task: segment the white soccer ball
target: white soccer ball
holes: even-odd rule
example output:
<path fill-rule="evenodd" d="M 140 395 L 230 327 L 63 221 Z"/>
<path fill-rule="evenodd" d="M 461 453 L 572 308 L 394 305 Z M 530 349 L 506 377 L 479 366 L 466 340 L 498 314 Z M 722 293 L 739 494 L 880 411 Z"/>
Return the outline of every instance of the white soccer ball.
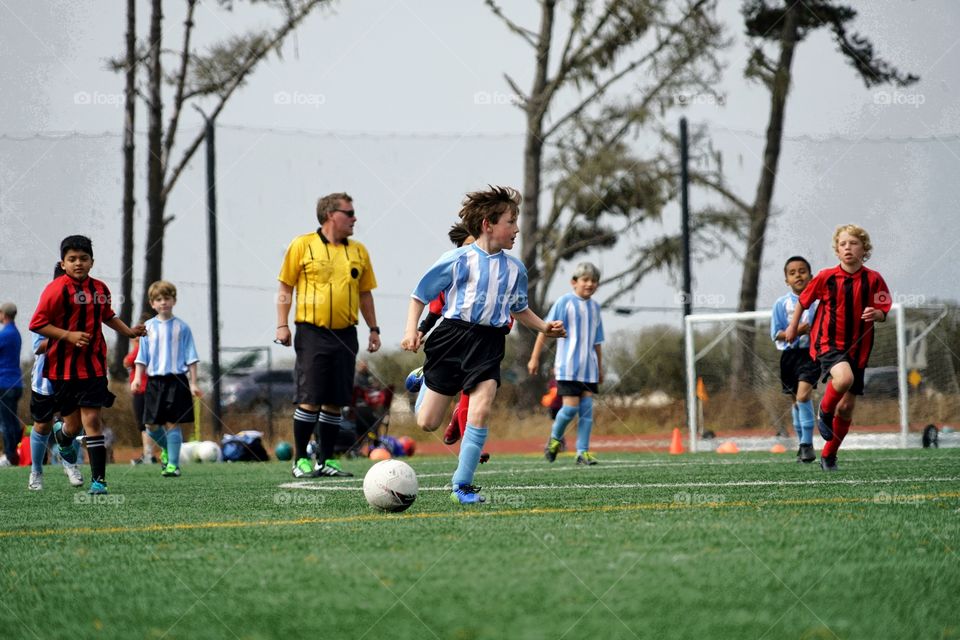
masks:
<path fill-rule="evenodd" d="M 191 463 L 200 461 L 197 456 L 198 452 L 197 451 L 199 443 L 191 441 L 183 442 L 180 451 L 180 462 L 183 463 L 187 462 Z"/>
<path fill-rule="evenodd" d="M 205 441 L 197 444 L 197 445 L 194 451 L 195 458 L 200 462 L 211 463 L 220 461 L 222 458 L 221 448 L 214 442 L 210 441 Z"/>
<path fill-rule="evenodd" d="M 395 512 L 402 512 L 411 506 L 415 500 L 418 492 L 418 481 L 415 471 L 406 463 L 396 459 L 389 459 L 378 462 L 371 467 L 364 478 L 363 489 L 366 500 L 373 507 L 382 511 Z"/>

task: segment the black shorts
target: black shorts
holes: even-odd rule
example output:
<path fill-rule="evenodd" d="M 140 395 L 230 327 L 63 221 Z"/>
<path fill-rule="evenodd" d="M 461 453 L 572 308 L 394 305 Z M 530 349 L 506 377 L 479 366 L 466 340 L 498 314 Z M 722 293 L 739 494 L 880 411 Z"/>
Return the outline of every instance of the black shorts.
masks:
<path fill-rule="evenodd" d="M 31 417 L 34 423 L 48 423 L 53 422 L 54 417 L 57 412 L 57 407 L 54 395 L 47 395 L 41 394 L 35 391 L 31 391 L 30 408 Z"/>
<path fill-rule="evenodd" d="M 474 324 L 455 319 L 446 318 L 434 330 L 425 346 L 424 383 L 431 390 L 446 396 L 453 396 L 461 390 L 468 394 L 481 382 L 494 379 L 500 387 L 500 365 L 505 353 L 505 331 L 501 328 Z"/>
<path fill-rule="evenodd" d="M 781 351 L 780 368 L 780 376 L 783 393 L 793 395 L 797 393 L 799 381 L 805 382 L 816 388 L 820 375 L 820 366 L 817 360 L 812 359 L 807 348 L 794 348 Z"/>
<path fill-rule="evenodd" d="M 79 408 L 110 408 L 113 404 L 116 396 L 109 391 L 107 377 L 90 378 L 71 380 L 51 380 L 54 390 L 54 401 L 62 416 L 69 416 Z"/>
<path fill-rule="evenodd" d="M 297 388 L 294 404 L 347 406 L 351 404 L 358 346 L 357 331 L 355 326 L 339 329 L 328 329 L 305 323 L 297 323 L 294 344 L 296 355 L 295 375 Z"/>
<path fill-rule="evenodd" d="M 864 368 L 857 367 L 846 352 L 833 350 L 818 355 L 818 361 L 820 365 L 821 378 L 824 383 L 830 378 L 830 371 L 832 367 L 841 362 L 847 362 L 850 366 L 853 373 L 854 381 L 851 387 L 848 391 L 854 395 L 862 396 L 864 388 Z"/>
<path fill-rule="evenodd" d="M 194 422 L 193 401 L 188 379 L 185 374 L 154 376 L 149 377 L 143 399 L 142 422 L 146 425 L 181 424 Z"/>
<path fill-rule="evenodd" d="M 591 383 L 575 381 L 567 381 L 557 380 L 557 392 L 559 396 L 573 396 L 578 397 L 582 396 L 584 392 L 589 392 L 595 395 L 598 394 L 598 383 Z"/>

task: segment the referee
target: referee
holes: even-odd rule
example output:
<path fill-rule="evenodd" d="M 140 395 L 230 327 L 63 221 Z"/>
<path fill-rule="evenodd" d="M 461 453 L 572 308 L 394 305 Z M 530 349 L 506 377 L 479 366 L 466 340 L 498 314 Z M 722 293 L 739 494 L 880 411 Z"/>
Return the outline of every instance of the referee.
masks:
<path fill-rule="evenodd" d="M 359 311 L 369 328 L 367 351 L 376 352 L 381 344 L 372 291 L 377 284 L 367 250 L 361 243 L 347 239 L 353 235 L 356 216 L 352 198 L 347 193 L 333 193 L 318 199 L 316 211 L 320 227 L 314 232 L 296 237 L 288 247 L 278 278 L 276 343 L 290 347 L 292 335 L 288 322 L 290 307 L 295 305 L 295 314 L 296 390 L 294 418 L 295 461 L 292 472 L 295 478 L 328 476 L 347 477 L 354 475 L 343 470 L 333 456 L 341 421 L 341 407 L 350 405 L 358 345 L 357 328 Z M 316 466 L 312 464 L 307 453 L 307 445 L 318 421 L 320 438 Z"/>

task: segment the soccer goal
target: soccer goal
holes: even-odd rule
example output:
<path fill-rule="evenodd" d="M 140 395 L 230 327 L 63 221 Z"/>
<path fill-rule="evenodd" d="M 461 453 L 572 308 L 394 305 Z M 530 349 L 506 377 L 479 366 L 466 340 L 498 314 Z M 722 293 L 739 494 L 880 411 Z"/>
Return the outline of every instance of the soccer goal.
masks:
<path fill-rule="evenodd" d="M 790 399 L 781 390 L 779 375 L 780 356 L 770 336 L 771 311 L 689 315 L 685 320 L 687 410 L 690 450 L 704 449 L 703 438 L 749 430 L 759 436 L 793 436 Z M 911 430 L 919 434 L 926 424 L 960 425 L 960 354 L 960 309 L 951 305 L 907 306 L 895 303 L 886 322 L 877 324 L 874 346 L 865 376 L 865 395 L 857 400 L 852 433 L 880 433 L 895 446 L 908 447 Z M 823 389 L 822 382 L 814 392 L 815 405 L 819 402 Z"/>

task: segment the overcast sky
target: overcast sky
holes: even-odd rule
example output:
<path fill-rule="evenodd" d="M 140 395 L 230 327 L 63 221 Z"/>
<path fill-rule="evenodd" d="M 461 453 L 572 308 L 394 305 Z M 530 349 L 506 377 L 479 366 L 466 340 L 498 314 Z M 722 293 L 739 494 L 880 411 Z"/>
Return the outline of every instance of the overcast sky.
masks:
<path fill-rule="evenodd" d="M 369 247 L 379 282 L 375 295 L 386 347 L 399 345 L 408 297 L 419 275 L 447 246 L 445 231 L 454 220 L 463 193 L 491 183 L 522 186 L 522 114 L 509 101 L 505 70 L 526 88 L 532 73 L 533 53 L 477 0 L 346 0 L 308 19 L 284 48 L 284 58 L 270 57 L 219 117 L 218 156 L 223 345 L 267 345 L 274 334 L 273 292 L 283 252 L 290 239 L 315 228 L 314 203 L 322 193 L 345 190 L 353 194 L 358 215 L 356 238 Z M 769 229 L 758 305 L 769 306 L 783 291 L 783 258 L 801 252 L 818 268 L 833 266 L 830 238 L 836 224 L 857 221 L 872 233 L 875 250 L 870 266 L 882 272 L 898 300 L 960 299 L 955 262 L 960 236 L 955 210 L 960 197 L 960 106 L 957 69 L 960 5 L 953 1 L 873 1 L 853 3 L 861 13 L 852 29 L 870 37 L 879 53 L 902 70 L 920 74 L 921 82 L 907 89 L 865 89 L 825 32 L 812 35 L 797 48 L 774 204 L 777 213 Z M 122 53 L 125 18 L 120 2 L 4 0 L 0 5 L 0 298 L 18 303 L 23 330 L 57 258 L 60 238 L 72 233 L 90 234 L 96 246 L 95 275 L 119 290 L 120 256 L 122 77 L 105 70 L 105 58 Z M 667 116 L 672 127 L 683 114 L 695 125 L 708 124 L 715 147 L 722 151 L 727 179 L 744 200 L 753 200 L 769 106 L 767 91 L 742 79 L 746 55 L 739 1 L 721 0 L 720 12 L 733 44 L 725 53 L 721 105 L 705 99 Z M 199 153 L 170 198 L 164 274 L 182 289 L 177 313 L 193 326 L 204 360 L 209 352 L 203 153 Z M 206 1 L 197 8 L 195 40 L 204 43 L 272 23 L 269 11 L 241 7 L 231 14 Z M 741 266 L 727 258 L 693 266 L 700 306 L 735 307 Z M 674 285 L 657 275 L 645 281 L 624 304 L 676 307 L 677 311 L 608 318 L 608 331 L 661 322 L 680 324 Z M 136 277 L 141 274 L 146 206 L 142 134 L 139 138 Z M 174 49 L 181 38 L 182 2 L 165 2 L 167 46 Z M 537 13 L 534 2 L 503 2 L 506 11 L 520 23 L 536 29 Z M 677 207 L 671 206 L 661 227 L 644 228 L 643 234 L 662 233 L 679 227 Z M 608 274 L 617 270 L 622 252 L 591 256 Z M 180 141 L 184 144 L 199 130 L 193 110 L 185 115 Z M 145 37 L 149 16 L 148 2 L 138 3 L 139 33 Z M 694 189 L 691 203 L 703 204 L 709 195 Z M 136 128 L 146 129 L 146 113 L 141 107 Z M 554 293 L 566 290 L 562 277 Z"/>

